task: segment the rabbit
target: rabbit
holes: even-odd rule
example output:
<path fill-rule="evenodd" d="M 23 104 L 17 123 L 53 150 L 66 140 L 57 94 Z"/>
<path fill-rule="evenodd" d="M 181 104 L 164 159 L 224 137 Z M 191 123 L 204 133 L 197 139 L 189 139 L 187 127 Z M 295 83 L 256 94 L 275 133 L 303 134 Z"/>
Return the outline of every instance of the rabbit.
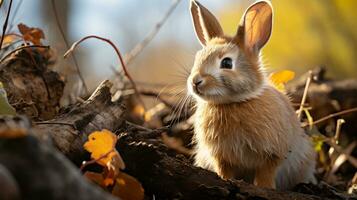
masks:
<path fill-rule="evenodd" d="M 315 153 L 310 137 L 305 134 L 288 97 L 283 93 L 274 88 L 273 84 L 269 82 L 263 65 L 261 61 L 260 51 L 270 38 L 272 30 L 273 11 L 271 3 L 267 1 L 260 1 L 255 3 L 248 8 L 242 18 L 236 34 L 232 37 L 225 35 L 219 23 L 213 14 L 196 0 L 190 0 L 190 10 L 196 35 L 203 48 L 197 52 L 191 72 L 187 79 L 187 86 L 188 92 L 195 100 L 194 129 L 193 143 L 195 143 L 194 152 L 194 165 L 216 172 L 222 179 L 241 179 L 261 187 L 283 190 L 287 190 L 302 182 L 315 182 L 314 172 L 315 168 Z"/>

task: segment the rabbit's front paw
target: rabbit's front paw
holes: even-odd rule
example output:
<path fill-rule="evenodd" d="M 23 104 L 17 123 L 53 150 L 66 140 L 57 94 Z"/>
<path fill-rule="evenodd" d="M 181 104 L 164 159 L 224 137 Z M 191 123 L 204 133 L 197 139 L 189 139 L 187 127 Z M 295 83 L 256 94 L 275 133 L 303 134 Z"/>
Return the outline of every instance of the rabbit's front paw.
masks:
<path fill-rule="evenodd" d="M 234 175 L 234 170 L 233 166 L 230 165 L 225 162 L 220 162 L 216 164 L 216 172 L 222 179 L 226 180 L 234 178 L 235 174 Z"/>

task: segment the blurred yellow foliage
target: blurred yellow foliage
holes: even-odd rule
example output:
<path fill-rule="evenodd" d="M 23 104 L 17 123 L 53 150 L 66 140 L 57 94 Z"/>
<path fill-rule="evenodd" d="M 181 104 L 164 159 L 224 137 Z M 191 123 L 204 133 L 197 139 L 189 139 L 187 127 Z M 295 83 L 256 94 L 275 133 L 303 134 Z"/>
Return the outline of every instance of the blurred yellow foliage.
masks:
<path fill-rule="evenodd" d="M 273 0 L 272 2 L 274 9 L 274 22 L 273 33 L 271 39 L 264 49 L 264 56 L 270 67 L 275 69 L 294 68 L 294 71 L 301 73 L 310 68 L 322 65 L 327 66 L 329 72 L 338 77 L 356 77 L 357 73 L 357 13 L 354 8 L 357 8 L 357 1 L 347 0 L 321 0 L 279 1 Z M 222 10 L 219 17 L 224 29 L 230 34 L 234 34 L 241 17 L 245 9 L 255 1 L 249 0 L 231 1 L 232 3 Z"/>
<path fill-rule="evenodd" d="M 270 80 L 278 90 L 283 91 L 285 91 L 285 84 L 291 80 L 294 79 L 295 75 L 296 74 L 292 71 L 286 70 L 282 70 L 284 71 L 275 72 L 271 74 L 270 74 L 269 78 Z"/>

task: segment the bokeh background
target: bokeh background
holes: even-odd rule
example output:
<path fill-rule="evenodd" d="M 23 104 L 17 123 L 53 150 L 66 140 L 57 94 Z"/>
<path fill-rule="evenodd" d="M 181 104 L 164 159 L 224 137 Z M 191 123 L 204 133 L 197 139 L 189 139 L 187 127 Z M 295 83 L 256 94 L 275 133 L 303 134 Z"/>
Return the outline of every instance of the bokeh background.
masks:
<path fill-rule="evenodd" d="M 285 0 L 272 0 L 275 13 L 272 38 L 264 49 L 264 59 L 270 71 L 285 69 L 292 70 L 299 74 L 318 66 L 325 66 L 330 75 L 337 79 L 357 77 L 357 0 L 298 0 L 293 1 Z M 127 53 L 149 33 L 161 19 L 174 0 L 56 0 L 57 9 L 60 16 L 60 20 L 68 41 L 71 43 L 87 35 L 93 34 L 111 39 L 119 48 L 123 54 Z M 195 37 L 188 8 L 190 0 L 182 0 L 152 42 L 133 60 L 128 67 L 133 77 L 138 83 L 142 87 L 158 84 L 163 85 L 173 83 L 182 68 L 190 69 L 193 62 L 195 52 L 201 47 Z M 31 27 L 39 27 L 45 32 L 46 38 L 45 42 L 55 48 L 58 56 L 56 65 L 57 69 L 65 73 L 68 81 L 73 84 L 79 79 L 75 74 L 73 61 L 69 59 L 64 60 L 62 56 L 66 49 L 55 20 L 50 0 L 14 0 L 14 9 L 18 7 L 18 11 L 13 10 L 11 23 L 13 31 L 17 32 L 17 23 L 24 23 Z M 101 81 L 114 75 L 113 68 L 120 68 L 118 60 L 112 48 L 105 44 L 94 39 L 84 42 L 76 52 L 81 70 L 90 88 L 94 89 Z M 212 11 L 221 22 L 225 31 L 230 34 L 234 33 L 245 9 L 255 1 L 249 0 L 201 0 L 200 2 Z M 5 18 L 6 6 L 1 7 L 1 25 Z"/>

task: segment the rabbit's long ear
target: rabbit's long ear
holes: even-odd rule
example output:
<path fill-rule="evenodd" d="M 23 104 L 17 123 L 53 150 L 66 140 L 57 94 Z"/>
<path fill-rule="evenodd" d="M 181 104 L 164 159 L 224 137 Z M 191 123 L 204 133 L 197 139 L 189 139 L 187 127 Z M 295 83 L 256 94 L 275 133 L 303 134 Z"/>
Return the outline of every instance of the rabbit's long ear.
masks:
<path fill-rule="evenodd" d="M 219 23 L 216 18 L 208 9 L 203 6 L 198 2 L 194 0 L 191 0 L 191 4 L 190 8 L 194 26 L 196 34 L 201 44 L 204 46 L 206 45 L 208 41 L 215 37 L 218 37 L 223 35 L 223 31 Z"/>
<path fill-rule="evenodd" d="M 248 8 L 243 16 L 242 23 L 238 30 L 237 37 L 239 37 L 240 41 L 244 43 L 245 48 L 254 53 L 258 53 L 261 48 L 265 45 L 271 36 L 272 28 L 273 11 L 270 2 L 266 1 L 259 1 Z"/>

